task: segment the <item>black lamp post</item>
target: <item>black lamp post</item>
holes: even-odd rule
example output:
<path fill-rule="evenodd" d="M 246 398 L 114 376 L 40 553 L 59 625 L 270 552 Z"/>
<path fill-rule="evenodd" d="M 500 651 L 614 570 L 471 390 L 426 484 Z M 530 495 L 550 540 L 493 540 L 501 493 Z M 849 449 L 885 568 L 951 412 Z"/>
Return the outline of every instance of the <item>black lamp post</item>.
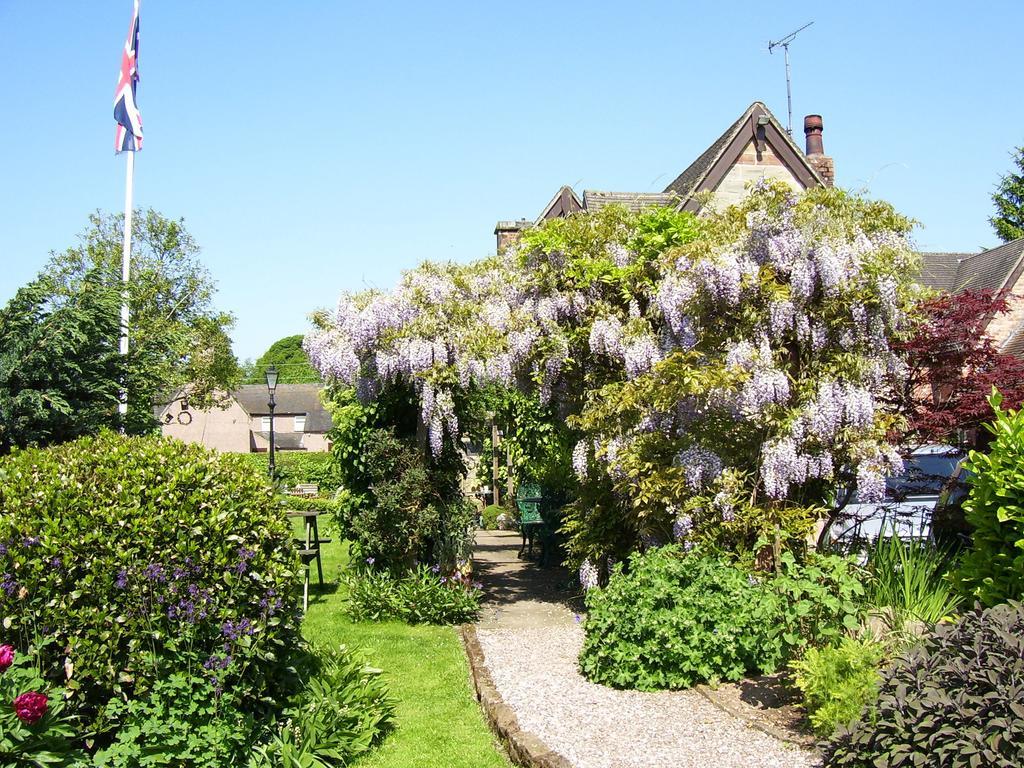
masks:
<path fill-rule="evenodd" d="M 270 416 L 269 443 L 269 476 L 272 481 L 275 476 L 275 448 L 274 425 L 275 393 L 278 377 L 278 372 L 275 366 L 271 365 L 265 372 L 265 377 L 269 395 L 269 412 Z"/>

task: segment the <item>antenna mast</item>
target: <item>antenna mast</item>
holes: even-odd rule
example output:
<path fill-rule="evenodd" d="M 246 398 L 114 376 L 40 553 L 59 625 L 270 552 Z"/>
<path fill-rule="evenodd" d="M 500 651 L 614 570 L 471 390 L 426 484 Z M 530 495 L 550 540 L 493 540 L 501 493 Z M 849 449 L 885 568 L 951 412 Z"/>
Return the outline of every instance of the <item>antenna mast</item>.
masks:
<path fill-rule="evenodd" d="M 810 26 L 815 22 L 811 21 L 795 31 L 776 41 L 769 41 L 768 46 L 769 54 L 773 53 L 774 48 L 781 46 L 784 50 L 786 76 L 787 96 L 788 114 L 787 133 L 792 137 L 792 101 L 791 86 L 790 65 L 788 53 L 789 49 L 789 44 L 794 40 L 798 33 Z"/>

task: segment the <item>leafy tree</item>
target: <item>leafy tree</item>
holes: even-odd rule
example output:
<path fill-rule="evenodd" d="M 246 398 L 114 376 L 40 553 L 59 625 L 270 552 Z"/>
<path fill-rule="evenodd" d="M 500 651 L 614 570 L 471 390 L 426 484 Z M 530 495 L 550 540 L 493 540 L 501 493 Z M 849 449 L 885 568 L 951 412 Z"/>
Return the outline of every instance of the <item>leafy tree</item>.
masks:
<path fill-rule="evenodd" d="M 55 297 L 53 280 L 43 275 L 22 288 L 0 312 L 0 454 L 6 454 L 14 447 L 65 441 L 116 423 L 117 413 L 119 358 L 118 354 L 119 296 L 96 278 L 95 273 L 85 273 L 74 294 L 64 297 Z"/>
<path fill-rule="evenodd" d="M 761 556 L 763 537 L 785 536 L 797 547 L 830 505 L 836 485 L 856 483 L 862 499 L 877 499 L 885 493 L 885 477 L 901 460 L 887 440 L 896 420 L 884 400 L 886 372 L 900 363 L 892 344 L 911 335 L 916 289 L 910 280 L 916 258 L 906 236 L 912 224 L 887 205 L 827 188 L 799 194 L 765 181 L 737 206 L 699 218 L 663 208 L 635 213 L 618 207 L 551 221 L 526 232 L 517 249 L 503 257 L 463 265 L 427 263 L 405 274 L 395 291 L 344 295 L 333 315 L 321 314 L 306 342 L 312 361 L 325 377 L 347 383 L 367 402 L 397 382 L 414 390 L 422 427 L 435 457 L 459 440 L 473 391 L 492 384 L 521 387 L 575 434 L 572 463 L 580 496 L 563 510 L 572 558 L 600 563 L 660 540 L 706 541 Z"/>
<path fill-rule="evenodd" d="M 254 384 L 263 383 L 265 370 L 273 364 L 279 371 L 278 383 L 317 383 L 321 380 L 319 375 L 313 368 L 302 346 L 303 336 L 301 334 L 283 338 L 277 341 L 246 370 L 245 383 Z"/>
<path fill-rule="evenodd" d="M 994 387 L 998 389 L 1009 407 L 1018 409 L 1024 401 L 1024 360 L 997 351 L 993 342 L 984 332 L 992 318 L 1009 311 L 1007 296 L 989 291 L 969 291 L 954 296 L 946 295 L 924 301 L 918 306 L 921 320 L 913 337 L 897 345 L 904 354 L 907 366 L 905 374 L 897 377 L 897 408 L 908 422 L 904 441 L 920 444 L 956 441 L 959 433 L 973 437 L 979 433 L 978 427 L 992 417 L 988 399 Z"/>
<path fill-rule="evenodd" d="M 129 302 L 131 317 L 129 330 L 130 346 L 127 374 L 129 401 L 128 431 L 138 432 L 152 427 L 152 406 L 159 398 L 188 384 L 190 400 L 202 404 L 216 399 L 216 393 L 234 386 L 241 376 L 228 334 L 235 320 L 230 314 L 217 311 L 212 304 L 216 284 L 199 260 L 199 247 L 180 220 L 171 220 L 152 210 L 136 211 L 133 218 L 133 240 Z M 91 214 L 90 225 L 74 247 L 52 255 L 46 271 L 54 302 L 76 297 L 91 280 L 119 293 L 122 289 L 121 274 L 123 214 Z"/>
<path fill-rule="evenodd" d="M 993 196 L 996 212 L 989 220 L 999 237 L 1005 242 L 1024 237 L 1024 147 L 1017 147 L 1011 155 L 1017 170 L 1002 176 Z"/>

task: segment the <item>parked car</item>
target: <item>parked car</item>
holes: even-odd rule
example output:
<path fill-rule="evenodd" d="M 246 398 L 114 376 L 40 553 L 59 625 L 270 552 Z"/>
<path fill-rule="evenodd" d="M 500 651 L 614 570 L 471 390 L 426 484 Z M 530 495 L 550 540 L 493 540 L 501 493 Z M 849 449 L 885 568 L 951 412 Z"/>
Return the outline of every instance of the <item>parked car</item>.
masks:
<path fill-rule="evenodd" d="M 945 488 L 956 473 L 965 454 L 962 450 L 948 445 L 927 445 L 916 449 L 905 457 L 904 472 L 886 479 L 886 498 L 880 502 L 866 502 L 859 499 L 855 493 L 833 524 L 828 538 L 833 547 L 853 551 L 883 535 L 895 535 L 905 539 L 923 539 L 932 537 L 933 511 Z"/>

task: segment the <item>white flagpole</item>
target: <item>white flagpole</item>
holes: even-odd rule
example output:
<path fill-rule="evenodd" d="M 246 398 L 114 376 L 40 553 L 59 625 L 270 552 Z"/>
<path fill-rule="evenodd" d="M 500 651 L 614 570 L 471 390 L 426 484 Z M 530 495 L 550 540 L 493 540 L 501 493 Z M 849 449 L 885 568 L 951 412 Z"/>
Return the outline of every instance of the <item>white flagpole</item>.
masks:
<path fill-rule="evenodd" d="M 121 416 L 121 428 L 124 432 L 124 422 L 127 415 L 128 405 L 127 376 L 127 358 L 129 347 L 129 306 L 128 302 L 129 294 L 130 264 L 132 224 L 133 210 L 132 206 L 134 163 L 135 151 L 127 151 L 127 160 L 124 225 L 122 264 L 122 295 L 120 339 L 119 351 L 122 358 L 122 384 L 119 395 L 119 405 L 118 409 Z"/>

